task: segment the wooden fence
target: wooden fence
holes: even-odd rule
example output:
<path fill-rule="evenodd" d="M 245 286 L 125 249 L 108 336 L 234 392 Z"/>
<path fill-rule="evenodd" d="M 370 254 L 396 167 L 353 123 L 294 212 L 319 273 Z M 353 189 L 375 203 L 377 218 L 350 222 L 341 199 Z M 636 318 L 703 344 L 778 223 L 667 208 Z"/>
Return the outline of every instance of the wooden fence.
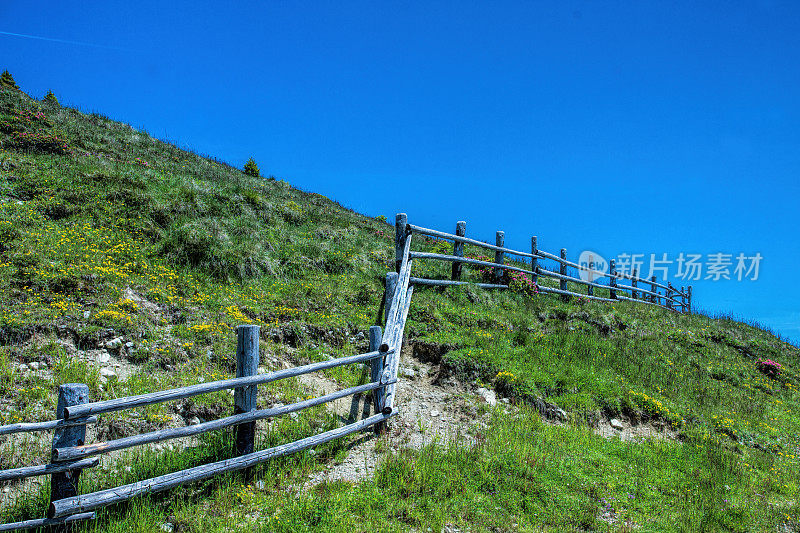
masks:
<path fill-rule="evenodd" d="M 401 213 L 396 216 L 396 236 L 395 240 L 397 264 L 401 264 L 409 240 L 407 236 L 418 234 L 453 242 L 453 255 L 422 252 L 409 252 L 408 259 L 438 260 L 452 263 L 450 279 L 429 279 L 414 277 L 410 280 L 413 285 L 444 286 L 462 285 L 468 282 L 461 281 L 462 265 L 494 269 L 494 279 L 492 283 L 476 283 L 479 287 L 505 289 L 509 286 L 502 281 L 504 271 L 518 272 L 529 275 L 539 292 L 560 295 L 564 298 L 577 297 L 606 302 L 625 300 L 654 305 L 677 312 L 690 313 L 692 308 L 692 286 L 676 288 L 668 281 L 658 282 L 654 275 L 649 279 L 641 278 L 635 268 L 631 274 L 617 271 L 614 259 L 610 261 L 608 272 L 595 270 L 593 264 L 583 265 L 568 260 L 566 249 L 562 248 L 558 256 L 538 248 L 538 240 L 536 236 L 531 237 L 531 252 L 524 252 L 504 247 L 505 235 L 503 231 L 497 231 L 495 245 L 466 237 L 466 223 L 460 220 L 456 225 L 456 233 L 452 234 L 409 224 L 405 214 Z M 465 244 L 493 251 L 495 255 L 494 261 L 486 261 L 463 256 Z M 570 275 L 568 269 L 591 273 L 593 278 L 597 280 L 608 278 L 607 284 L 583 279 L 578 275 Z M 540 276 L 559 280 L 559 288 L 542 286 L 538 282 Z M 586 294 L 568 290 L 567 282 L 579 284 L 586 287 Z M 515 266 L 506 262 L 507 254 L 524 259 L 518 263 L 526 266 Z M 594 295 L 595 288 L 608 291 L 609 297 Z M 547 269 L 543 261 L 555 262 L 557 268 Z M 620 280 L 627 280 L 631 284 L 622 284 Z"/>
<path fill-rule="evenodd" d="M 608 285 L 583 280 L 568 273 L 568 268 L 585 271 L 589 268 L 567 260 L 565 249 L 557 256 L 538 249 L 536 236 L 531 239 L 531 253 L 522 252 L 504 247 L 504 233 L 498 230 L 495 246 L 466 237 L 466 223 L 458 222 L 455 235 L 408 224 L 406 214 L 398 214 L 396 220 L 396 272 L 386 274 L 386 286 L 382 307 L 385 311 L 385 330 L 373 325 L 369 332 L 369 352 L 258 375 L 259 351 L 259 325 L 244 325 L 237 328 L 236 378 L 90 403 L 86 384 L 65 384 L 60 386 L 55 421 L 0 426 L 0 436 L 23 432 L 54 431 L 51 460 L 49 464 L 0 471 L 0 482 L 46 475 L 51 475 L 51 498 L 46 518 L 0 524 L 0 532 L 51 526 L 61 527 L 94 517 L 97 509 L 148 493 L 161 491 L 228 472 L 243 470 L 274 458 L 294 453 L 372 427 L 379 433 L 389 418 L 396 415 L 396 388 L 404 330 L 415 285 L 445 286 L 465 284 L 461 279 L 463 265 L 494 268 L 496 283 L 477 283 L 484 288 L 509 288 L 502 280 L 505 270 L 529 274 L 535 284 L 541 275 L 559 280 L 560 288 L 537 286 L 540 292 L 605 301 L 629 300 L 685 312 L 691 312 L 691 287 L 679 290 L 671 285 L 617 272 L 612 261 L 609 273 L 593 271 L 598 278 L 609 277 Z M 100 454 L 221 430 L 235 426 L 235 457 L 88 494 L 78 494 L 78 482 L 82 471 L 98 465 Z M 234 389 L 234 413 L 227 417 L 186 427 L 165 429 L 104 442 L 85 444 L 87 425 L 96 423 L 106 413 L 156 404 L 229 389 Z M 329 431 L 268 449 L 255 451 L 255 421 L 284 415 L 372 390 L 374 415 Z M 257 409 L 257 385 L 345 365 L 370 364 L 370 383 L 275 408 Z M 452 262 L 451 280 L 411 277 L 414 259 Z M 453 241 L 453 255 L 410 251 L 414 233 Z M 465 243 L 496 252 L 494 262 L 464 257 Z M 506 263 L 506 254 L 530 259 L 528 268 Z M 585 285 L 588 293 L 582 294 L 567 290 L 567 281 Z M 556 261 L 559 273 L 541 267 L 544 260 Z M 593 295 L 595 287 L 609 291 L 609 298 Z M 631 285 L 619 284 L 622 279 L 630 280 Z"/>
<path fill-rule="evenodd" d="M 259 357 L 259 326 L 247 325 L 237 327 L 236 378 L 192 385 L 174 389 L 95 402 L 88 402 L 89 390 L 85 384 L 65 384 L 60 386 L 56 420 L 38 423 L 25 423 L 0 426 L 0 436 L 14 433 L 54 430 L 51 464 L 0 471 L 0 482 L 51 474 L 51 498 L 46 518 L 0 524 L 0 531 L 24 530 L 46 526 L 62 526 L 95 517 L 95 510 L 148 493 L 161 491 L 228 472 L 242 470 L 277 457 L 294 453 L 374 426 L 378 432 L 388 419 L 396 415 L 394 388 L 397 378 L 400 344 L 412 290 L 407 276 L 397 278 L 397 288 L 405 287 L 404 296 L 398 289 L 389 300 L 385 336 L 379 326 L 370 327 L 370 350 L 365 353 L 263 374 L 257 372 Z M 78 494 L 78 482 L 82 471 L 98 465 L 100 454 L 235 427 L 235 457 L 88 494 Z M 104 442 L 85 444 L 86 428 L 105 413 L 155 404 L 228 389 L 234 389 L 234 412 L 231 416 L 190 426 L 166 429 Z M 329 431 L 268 449 L 255 451 L 255 421 L 296 412 L 348 396 L 373 391 L 374 415 Z M 275 408 L 257 409 L 257 385 L 341 366 L 360 363 L 371 365 L 370 383 Z"/>

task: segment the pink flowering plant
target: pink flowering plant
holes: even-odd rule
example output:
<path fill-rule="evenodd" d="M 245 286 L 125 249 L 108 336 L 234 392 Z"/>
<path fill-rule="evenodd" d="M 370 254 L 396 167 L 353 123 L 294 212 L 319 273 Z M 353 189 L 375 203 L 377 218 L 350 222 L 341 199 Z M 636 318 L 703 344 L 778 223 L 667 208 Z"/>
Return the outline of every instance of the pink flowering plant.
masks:
<path fill-rule="evenodd" d="M 65 138 L 61 133 L 52 130 L 52 124 L 42 111 L 13 110 L 10 119 L 0 122 L 0 131 L 10 134 L 13 146 L 25 150 L 63 154 L 69 153 L 69 148 Z"/>
<path fill-rule="evenodd" d="M 531 279 L 529 275 L 519 272 L 511 271 L 507 271 L 509 288 L 514 291 L 521 293 L 529 297 L 532 297 L 540 293 L 539 286 Z"/>
<path fill-rule="evenodd" d="M 757 361 L 756 365 L 759 370 L 766 375 L 770 377 L 774 378 L 778 376 L 780 372 L 782 367 L 780 364 L 769 359 Z"/>

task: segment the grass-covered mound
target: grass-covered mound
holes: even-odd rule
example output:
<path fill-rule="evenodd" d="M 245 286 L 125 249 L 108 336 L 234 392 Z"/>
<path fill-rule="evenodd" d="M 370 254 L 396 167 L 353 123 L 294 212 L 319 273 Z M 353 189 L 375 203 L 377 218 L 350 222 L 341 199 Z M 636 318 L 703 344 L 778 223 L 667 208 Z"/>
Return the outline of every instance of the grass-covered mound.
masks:
<path fill-rule="evenodd" d="M 621 529 L 707 531 L 798 530 L 800 351 L 765 330 L 730 319 L 678 315 L 652 307 L 626 303 L 606 304 L 531 295 L 522 284 L 516 292 L 483 291 L 472 287 L 415 291 L 406 332 L 412 351 L 441 365 L 442 372 L 470 384 L 490 386 L 520 406 L 495 413 L 490 427 L 476 430 L 476 441 L 410 451 L 388 452 L 376 477 L 359 485 L 327 484 L 297 497 L 289 488 L 346 452 L 341 443 L 266 465 L 255 473 L 264 485 L 246 484 L 235 475 L 104 510 L 92 528 L 101 531 L 155 531 L 167 520 L 186 531 L 240 529 L 287 530 L 439 530 L 448 525 L 480 531 Z M 16 89 L 3 88 L 0 99 L 0 423 L 51 419 L 58 383 L 84 381 L 97 399 L 149 391 L 231 375 L 235 340 L 231 327 L 244 322 L 262 325 L 262 360 L 268 368 L 364 351 L 364 332 L 375 320 L 382 292 L 380 280 L 393 265 L 393 229 L 381 220 L 359 215 L 321 196 L 297 190 L 281 179 L 252 177 L 225 164 L 183 150 L 101 116 L 61 107 L 52 99 L 35 101 Z M 130 456 L 106 474 L 99 470 L 81 478 L 86 491 L 206 462 L 230 449 L 223 434 L 182 455 L 145 451 L 146 459 Z M 626 444 L 594 435 L 589 428 L 599 419 L 611 417 L 672 428 L 676 440 Z M 100 425 L 106 438 L 167 426 L 178 412 L 169 404 L 106 417 Z M 89 352 L 120 336 L 127 344 L 114 355 L 131 366 L 130 376 L 108 378 L 72 351 Z M 334 423 L 320 409 L 280 423 L 259 444 L 286 442 Z M 46 460 L 46 443 L 29 443 L 31 450 L 1 442 L 0 469 Z M 43 515 L 47 487 L 0 511 L 1 521 Z M 188 409 L 210 418 L 232 412 L 231 396 L 221 393 L 194 399 Z M 543 401 L 567 411 L 567 425 L 544 425 L 532 408 Z M 261 389 L 262 396 L 288 402 L 305 394 L 297 382 Z M 447 278 L 450 266 L 416 260 L 415 275 Z M 361 371 L 339 369 L 329 374 L 347 386 L 365 378 Z M 414 249 L 443 252 L 447 244 L 414 237 Z M 757 362 L 769 359 L 782 365 L 774 376 Z M 478 280 L 482 274 L 465 269 L 465 279 Z M 30 363 L 45 363 L 45 370 L 30 371 Z"/>

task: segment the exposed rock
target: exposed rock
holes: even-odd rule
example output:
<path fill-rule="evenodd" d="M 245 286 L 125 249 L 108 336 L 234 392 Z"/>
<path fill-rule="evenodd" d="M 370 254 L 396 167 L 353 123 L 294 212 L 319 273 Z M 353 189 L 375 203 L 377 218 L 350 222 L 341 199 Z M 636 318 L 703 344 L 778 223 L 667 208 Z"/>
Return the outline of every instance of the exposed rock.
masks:
<path fill-rule="evenodd" d="M 620 431 L 624 428 L 624 427 L 623 423 L 618 419 L 614 418 L 610 420 L 610 424 L 613 429 Z"/>
<path fill-rule="evenodd" d="M 567 420 L 567 415 L 565 411 L 556 405 L 548 402 L 541 398 L 535 398 L 532 403 L 537 409 L 542 417 L 549 419 L 554 419 L 563 422 Z"/>
<path fill-rule="evenodd" d="M 118 350 L 122 347 L 123 343 L 123 341 L 122 337 L 117 337 L 105 343 L 105 347 L 109 350 Z"/>
<path fill-rule="evenodd" d="M 497 403 L 497 397 L 495 391 L 491 390 L 482 387 L 477 390 L 478 394 L 482 397 L 487 404 L 494 407 Z"/>
<path fill-rule="evenodd" d="M 439 416 L 441 414 L 439 410 L 435 409 L 430 412 L 430 416 L 434 418 Z"/>
<path fill-rule="evenodd" d="M 197 425 L 201 423 L 201 419 L 200 421 L 199 417 L 195 416 L 188 420 L 188 425 Z"/>
<path fill-rule="evenodd" d="M 414 370 L 410 368 L 404 367 L 400 367 L 399 372 L 400 376 L 405 377 L 410 379 L 414 379 L 416 376 L 416 374 Z"/>

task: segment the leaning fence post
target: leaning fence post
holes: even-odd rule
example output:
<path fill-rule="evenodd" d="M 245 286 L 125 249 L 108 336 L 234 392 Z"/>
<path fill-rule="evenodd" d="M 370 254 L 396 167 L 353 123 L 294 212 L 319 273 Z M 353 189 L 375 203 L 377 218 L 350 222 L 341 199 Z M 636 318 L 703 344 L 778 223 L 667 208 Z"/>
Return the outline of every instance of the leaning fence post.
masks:
<path fill-rule="evenodd" d="M 651 296 L 651 302 L 655 303 L 656 304 L 660 304 L 657 288 L 656 283 L 656 276 L 652 275 L 650 279 L 651 285 L 651 290 L 653 293 Z"/>
<path fill-rule="evenodd" d="M 687 311 L 690 315 L 692 312 L 692 287 L 690 284 L 687 288 Z"/>
<path fill-rule="evenodd" d="M 382 331 L 380 326 L 371 326 L 369 330 L 369 352 L 378 351 L 381 345 L 382 337 Z M 375 383 L 380 381 L 383 371 L 385 362 L 383 357 L 379 357 L 371 360 L 371 382 Z M 373 411 L 376 415 L 381 412 L 384 400 L 385 389 L 379 388 L 373 390 Z M 384 422 L 374 425 L 374 430 L 376 434 L 381 433 L 385 426 Z"/>
<path fill-rule="evenodd" d="M 259 335 L 260 325 L 239 325 L 237 329 L 236 378 L 257 375 L 259 362 Z M 234 414 L 245 413 L 257 409 L 257 384 L 243 387 L 237 387 L 234 391 Z M 236 428 L 235 453 L 240 456 L 254 452 L 255 441 L 255 421 L 238 425 Z"/>
<path fill-rule="evenodd" d="M 390 272 L 386 274 L 385 285 L 385 303 L 384 301 L 385 316 L 384 327 L 388 322 L 391 311 L 391 306 L 398 281 L 398 273 L 394 272 Z"/>
<path fill-rule="evenodd" d="M 532 280 L 534 284 L 538 284 L 538 247 L 537 236 L 533 236 L 531 239 L 531 252 L 532 256 L 531 261 Z"/>
<path fill-rule="evenodd" d="M 561 276 L 567 276 L 567 267 L 564 262 L 560 262 L 560 271 Z M 559 281 L 559 286 L 560 290 L 565 291 L 567 290 L 567 281 L 562 278 Z M 566 249 L 562 248 L 560 251 L 560 256 L 562 260 L 566 260 Z M 561 299 L 565 301 L 569 301 L 569 296 L 565 294 L 561 294 Z"/>
<path fill-rule="evenodd" d="M 396 267 L 396 271 L 399 273 L 403 257 L 407 227 L 407 215 L 404 213 L 398 213 L 396 216 L 396 233 L 395 237 Z"/>
<path fill-rule="evenodd" d="M 500 247 L 504 247 L 504 231 L 496 231 L 496 246 Z M 495 253 L 495 263 L 500 264 L 504 264 L 504 252 L 497 250 Z M 495 268 L 494 276 L 498 283 L 502 281 L 504 270 L 501 268 Z"/>
<path fill-rule="evenodd" d="M 617 285 L 617 280 L 616 263 L 614 259 L 610 259 L 609 264 L 610 286 L 610 299 L 616 299 L 617 297 L 616 291 L 615 289 Z"/>
<path fill-rule="evenodd" d="M 60 473 L 51 474 L 51 494 L 50 499 L 51 503 L 61 499 L 77 496 L 78 492 L 78 483 L 81 472 L 80 468 Z M 88 403 L 89 389 L 86 384 L 78 383 L 60 384 L 56 415 L 57 419 L 64 419 L 65 407 Z M 85 445 L 86 425 L 79 425 L 56 429 L 54 433 L 52 449 Z"/>
<path fill-rule="evenodd" d="M 452 266 L 451 280 L 461 280 L 462 266 L 460 262 L 454 262 Z M 464 242 L 454 241 L 453 252 L 453 256 L 463 257 L 464 253 Z M 465 237 L 466 227 L 466 221 L 458 221 L 456 227 L 456 236 Z"/>
<path fill-rule="evenodd" d="M 633 299 L 637 299 L 638 295 L 638 291 L 635 290 L 638 287 L 638 268 L 634 267 L 632 272 L 632 276 L 631 285 L 635 289 L 631 291 L 632 293 L 632 297 Z"/>

